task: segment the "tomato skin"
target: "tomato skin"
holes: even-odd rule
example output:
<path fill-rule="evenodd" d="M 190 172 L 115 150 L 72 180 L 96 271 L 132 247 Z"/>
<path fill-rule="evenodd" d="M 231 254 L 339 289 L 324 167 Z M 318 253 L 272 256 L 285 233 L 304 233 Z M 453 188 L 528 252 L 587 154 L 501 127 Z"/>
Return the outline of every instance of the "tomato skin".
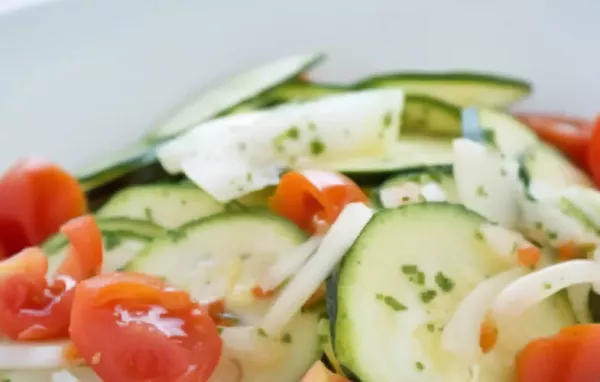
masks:
<path fill-rule="evenodd" d="M 77 282 L 97 274 L 102 264 L 102 240 L 99 228 L 92 216 L 82 216 L 66 223 L 61 228 L 71 242 L 68 254 L 60 266 L 53 280 L 49 283 L 46 278 L 48 267 L 47 257 L 42 250 L 36 247 L 27 248 L 15 256 L 0 262 L 0 332 L 15 340 L 44 340 L 54 338 L 67 338 L 71 307 L 74 295 L 74 287 Z"/>
<path fill-rule="evenodd" d="M 593 179 L 595 183 L 597 188 L 600 188 L 600 116 L 598 116 L 595 122 L 591 140 L 590 141 L 587 154 L 588 165 Z"/>
<path fill-rule="evenodd" d="M 5 173 L 0 180 L 0 243 L 1 251 L 6 257 L 14 254 L 29 246 L 39 245 L 47 238 L 58 231 L 59 227 L 72 218 L 82 215 L 87 210 L 85 195 L 76 179 L 56 165 L 39 159 L 30 158 L 18 162 Z"/>
<path fill-rule="evenodd" d="M 222 344 L 215 325 L 203 308 L 186 293 L 169 287 L 160 279 L 141 274 L 116 272 L 95 277 L 82 282 L 77 286 L 71 316 L 70 337 L 78 352 L 105 382 L 186 382 L 207 381 L 217 365 L 221 354 Z"/>
<path fill-rule="evenodd" d="M 288 172 L 282 177 L 274 194 L 269 200 L 269 208 L 275 212 L 293 221 L 301 228 L 311 234 L 324 232 L 337 218 L 346 205 L 355 202 L 367 203 L 368 199 L 361 189 L 350 179 L 339 173 L 316 170 L 305 170 Z"/>
<path fill-rule="evenodd" d="M 587 169 L 587 160 L 586 155 L 592 131 L 592 122 L 584 119 L 572 118 L 562 116 L 547 114 L 521 113 L 516 115 L 517 118 L 531 127 L 541 139 L 556 147 L 582 169 Z"/>
<path fill-rule="evenodd" d="M 600 365 L 597 361 L 597 356 L 600 351 L 600 324 L 582 324 L 562 329 L 556 336 L 532 341 L 518 355 L 516 361 L 516 382 L 536 382 L 540 381 L 551 382 L 596 382 L 600 380 Z"/>

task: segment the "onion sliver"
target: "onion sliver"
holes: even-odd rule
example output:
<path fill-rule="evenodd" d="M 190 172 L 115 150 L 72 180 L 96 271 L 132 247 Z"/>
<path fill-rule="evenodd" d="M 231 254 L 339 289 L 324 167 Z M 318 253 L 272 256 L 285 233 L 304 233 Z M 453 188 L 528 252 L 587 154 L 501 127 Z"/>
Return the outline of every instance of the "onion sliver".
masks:
<path fill-rule="evenodd" d="M 478 358 L 482 353 L 480 347 L 480 329 L 485 317 L 498 294 L 508 285 L 522 276 L 526 274 L 525 270 L 520 268 L 516 268 L 501 273 L 483 281 L 461 301 L 449 322 L 444 329 L 441 338 L 441 345 L 444 350 L 448 351 L 465 360 L 467 364 L 475 364 Z"/>
<path fill-rule="evenodd" d="M 492 306 L 492 314 L 497 319 L 517 317 L 532 306 L 549 297 L 561 290 L 574 285 L 590 283 L 600 282 L 600 263 L 590 260 L 573 260 L 550 266 L 526 275 L 509 284 L 497 297 Z"/>
<path fill-rule="evenodd" d="M 304 265 L 307 260 L 315 251 L 320 244 L 322 239 L 320 236 L 313 236 L 305 242 L 291 250 L 290 253 L 280 256 L 278 261 L 269 268 L 264 276 L 259 282 L 259 287 L 263 290 L 268 291 L 276 289 L 278 287 L 286 280 L 294 274 Z"/>
<path fill-rule="evenodd" d="M 14 342 L 0 343 L 0 369 L 10 370 L 41 369 L 58 369 L 66 366 L 65 352 L 70 344 L 69 340 L 60 342 L 48 343 L 16 343 Z"/>
<path fill-rule="evenodd" d="M 314 254 L 284 288 L 264 319 L 262 327 L 268 335 L 278 335 L 318 287 L 332 271 L 356 239 L 373 215 L 373 210 L 360 203 L 353 203 L 346 206 L 335 222 L 323 238 L 322 243 Z"/>

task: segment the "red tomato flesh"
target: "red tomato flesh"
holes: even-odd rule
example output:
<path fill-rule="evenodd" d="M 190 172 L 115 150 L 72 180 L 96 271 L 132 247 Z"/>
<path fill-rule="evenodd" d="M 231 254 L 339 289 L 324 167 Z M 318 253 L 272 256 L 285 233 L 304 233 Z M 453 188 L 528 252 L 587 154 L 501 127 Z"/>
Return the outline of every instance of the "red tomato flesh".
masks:
<path fill-rule="evenodd" d="M 317 233 L 323 233 L 337 218 L 346 205 L 355 202 L 367 202 L 368 198 L 354 181 L 339 173 L 315 170 L 305 170 L 288 172 L 281 179 L 276 191 L 269 201 L 269 208 L 275 212 L 295 222 L 299 227 L 312 234 Z"/>
<path fill-rule="evenodd" d="M 77 286 L 72 311 L 70 333 L 72 341 L 78 352 L 105 382 L 188 382 L 207 381 L 216 367 L 221 354 L 222 344 L 215 325 L 204 309 L 186 293 L 169 287 L 162 280 L 147 275 L 134 273 L 110 273 L 86 280 Z"/>
<path fill-rule="evenodd" d="M 82 215 L 86 210 L 86 202 L 85 195 L 76 179 L 53 163 L 31 158 L 20 161 L 9 169 L 0 180 L 0 256 L 6 257 L 17 253 L 27 247 L 40 244 L 51 235 L 57 232 L 60 226 L 72 218 Z"/>

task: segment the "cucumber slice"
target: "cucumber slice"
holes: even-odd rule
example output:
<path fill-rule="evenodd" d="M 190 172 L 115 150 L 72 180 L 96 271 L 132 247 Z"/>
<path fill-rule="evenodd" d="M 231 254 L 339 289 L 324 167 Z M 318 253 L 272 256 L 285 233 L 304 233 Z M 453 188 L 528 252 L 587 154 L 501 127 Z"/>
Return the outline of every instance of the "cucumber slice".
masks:
<path fill-rule="evenodd" d="M 381 206 L 385 208 L 394 208 L 404 204 L 430 201 L 446 201 L 450 203 L 458 203 L 459 200 L 451 166 L 443 167 L 429 167 L 406 172 L 393 176 L 380 185 L 378 194 Z"/>
<path fill-rule="evenodd" d="M 155 152 L 151 147 L 144 144 L 137 144 L 115 152 L 77 171 L 76 175 L 84 191 L 88 192 L 98 188 L 143 168 L 151 165 L 156 162 Z M 164 177 L 164 171 L 159 174 Z"/>
<path fill-rule="evenodd" d="M 539 144 L 532 147 L 527 151 L 523 158 L 523 166 L 529 181 L 534 183 L 538 182 L 558 190 L 573 186 L 579 186 L 589 188 L 594 188 L 592 180 L 582 171 L 575 166 L 557 150 L 541 142 Z"/>
<path fill-rule="evenodd" d="M 272 303 L 272 299 L 256 300 L 253 296 L 251 290 L 268 267 L 306 239 L 305 234 L 290 221 L 263 211 L 251 210 L 215 215 L 183 226 L 172 235 L 156 239 L 127 266 L 127 270 L 152 274 L 163 277 L 175 286 L 188 291 L 199 301 L 209 301 L 224 298 L 226 310 L 238 316 L 244 325 L 258 326 Z M 299 313 L 285 329 L 287 343 L 283 345 L 284 355 L 273 363 L 261 364 L 253 362 L 250 356 L 238 353 L 230 353 L 226 343 L 225 355 L 234 357 L 242 366 L 245 381 L 296 382 L 321 354 L 317 333 L 318 313 Z M 226 369 L 218 372 L 227 373 Z"/>
<path fill-rule="evenodd" d="M 298 81 L 292 81 L 274 89 L 268 95 L 283 102 L 293 102 L 314 100 L 318 98 L 331 95 L 344 93 L 350 91 L 351 89 L 347 87 L 339 85 L 323 84 L 296 80 Z"/>
<path fill-rule="evenodd" d="M 100 217 L 123 217 L 149 221 L 166 228 L 172 229 L 180 226 L 188 222 L 224 211 L 224 206 L 202 190 L 194 186 L 187 186 L 175 184 L 158 184 L 130 187 L 122 190 L 112 197 L 96 214 Z"/>
<path fill-rule="evenodd" d="M 442 100 L 423 95 L 407 94 L 405 101 L 405 107 L 402 122 L 402 134 L 421 134 L 436 136 L 444 136 L 455 137 L 460 136 L 461 128 L 461 112 L 460 108 Z"/>
<path fill-rule="evenodd" d="M 510 157 L 517 158 L 524 154 L 529 148 L 538 143 L 537 135 L 527 126 L 509 114 L 497 110 L 489 109 L 478 109 L 479 125 L 482 131 L 482 137 L 490 144 L 498 148 L 501 153 Z"/>
<path fill-rule="evenodd" d="M 148 133 L 146 139 L 151 142 L 161 141 L 180 134 L 194 125 L 203 122 L 223 113 L 247 100 L 260 95 L 306 71 L 324 59 L 324 54 L 314 53 L 285 57 L 237 75 L 203 92 L 195 99 L 187 103 L 176 112 L 156 126 Z"/>
<path fill-rule="evenodd" d="M 461 206 L 444 203 L 417 203 L 378 212 L 363 231 L 340 265 L 338 274 L 328 284 L 328 308 L 334 336 L 334 347 L 338 360 L 361 382 L 424 381 L 451 381 L 462 382 L 470 380 L 470 367 L 442 349 L 440 345 L 441 332 L 464 297 L 489 276 L 505 270 L 510 265 L 489 250 L 476 234 L 485 220 Z M 488 353 L 480 364 L 482 374 L 486 381 L 505 382 L 514 372 L 514 359 L 517 352 L 532 339 L 555 334 L 560 328 L 574 324 L 571 310 L 559 295 L 526 311 L 509 337 L 503 337 L 503 346 Z"/>
<path fill-rule="evenodd" d="M 427 167 L 453 165 L 453 155 L 451 141 L 440 139 L 406 137 L 396 143 L 386 154 L 348 157 L 340 157 L 333 160 L 317 161 L 311 162 L 309 167 L 342 172 L 365 185 L 379 184 L 392 173 Z"/>
<path fill-rule="evenodd" d="M 531 85 L 522 80 L 504 76 L 479 73 L 449 72 L 444 73 L 408 72 L 403 73 L 379 75 L 366 79 L 357 84 L 356 88 L 375 88 L 390 87 L 403 89 L 407 95 L 423 95 L 433 97 L 460 106 L 505 107 L 526 96 L 531 92 Z"/>
<path fill-rule="evenodd" d="M 161 228 L 149 222 L 141 220 L 118 218 L 111 218 L 109 219 L 98 219 L 98 224 L 103 237 L 104 252 L 103 265 L 103 271 L 109 272 L 121 269 L 124 266 L 136 255 L 143 249 L 152 238 L 163 235 L 166 232 Z M 49 256 L 49 274 L 53 274 L 66 256 L 68 252 L 68 241 L 65 236 L 61 234 L 57 234 L 45 242 L 42 246 L 44 250 Z"/>

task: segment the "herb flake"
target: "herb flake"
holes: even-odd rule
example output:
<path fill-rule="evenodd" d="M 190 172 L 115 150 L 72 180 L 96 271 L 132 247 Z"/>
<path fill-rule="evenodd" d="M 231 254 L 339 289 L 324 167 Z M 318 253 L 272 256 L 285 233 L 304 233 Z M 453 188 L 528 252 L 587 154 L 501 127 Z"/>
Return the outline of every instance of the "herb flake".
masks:
<path fill-rule="evenodd" d="M 322 154 L 325 151 L 326 147 L 323 141 L 320 140 L 315 138 L 315 139 L 311 140 L 309 144 L 310 153 L 314 156 L 318 156 Z"/>
<path fill-rule="evenodd" d="M 480 197 L 487 197 L 488 195 L 487 190 L 486 192 L 485 188 L 481 185 L 477 187 L 476 191 L 476 195 Z"/>
<path fill-rule="evenodd" d="M 397 312 L 407 310 L 407 307 L 392 296 L 380 294 L 376 294 L 376 298 L 381 301 L 393 310 Z"/>
<path fill-rule="evenodd" d="M 435 276 L 434 278 L 435 282 L 438 286 L 443 292 L 451 292 L 455 285 L 454 281 L 441 272 L 438 272 Z"/>
<path fill-rule="evenodd" d="M 437 295 L 437 292 L 434 290 L 427 290 L 420 293 L 420 298 L 423 303 L 428 303 L 432 301 Z"/>
<path fill-rule="evenodd" d="M 284 343 L 288 344 L 292 343 L 292 337 L 290 333 L 285 333 L 281 338 L 281 342 Z"/>
<path fill-rule="evenodd" d="M 425 368 L 423 363 L 419 361 L 415 363 L 415 366 L 418 371 L 423 371 L 424 369 Z"/>

